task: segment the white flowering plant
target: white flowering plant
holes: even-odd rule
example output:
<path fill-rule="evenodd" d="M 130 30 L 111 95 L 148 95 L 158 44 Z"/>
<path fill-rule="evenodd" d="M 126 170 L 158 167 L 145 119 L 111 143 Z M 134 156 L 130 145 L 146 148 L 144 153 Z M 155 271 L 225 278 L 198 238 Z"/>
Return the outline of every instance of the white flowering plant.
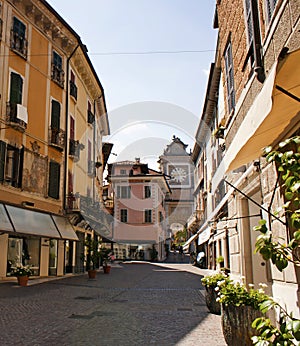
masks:
<path fill-rule="evenodd" d="M 11 269 L 11 275 L 14 276 L 28 276 L 32 275 L 33 272 L 31 266 L 27 265 L 25 266 L 21 264 L 20 264 L 13 267 Z"/>
<path fill-rule="evenodd" d="M 232 305 L 239 306 L 243 305 L 246 306 L 250 306 L 259 311 L 259 305 L 263 302 L 270 298 L 265 294 L 265 293 L 263 288 L 267 286 L 264 284 L 260 284 L 260 289 L 254 289 L 254 285 L 250 284 L 248 289 L 245 284 L 240 282 L 236 282 L 232 280 L 224 280 L 220 281 L 215 289 L 218 293 L 217 301 L 226 305 Z"/>
<path fill-rule="evenodd" d="M 201 279 L 202 284 L 207 287 L 216 287 L 218 283 L 219 282 L 224 281 L 225 283 L 230 281 L 229 276 L 223 271 L 219 271 L 219 272 L 209 275 L 206 276 Z"/>

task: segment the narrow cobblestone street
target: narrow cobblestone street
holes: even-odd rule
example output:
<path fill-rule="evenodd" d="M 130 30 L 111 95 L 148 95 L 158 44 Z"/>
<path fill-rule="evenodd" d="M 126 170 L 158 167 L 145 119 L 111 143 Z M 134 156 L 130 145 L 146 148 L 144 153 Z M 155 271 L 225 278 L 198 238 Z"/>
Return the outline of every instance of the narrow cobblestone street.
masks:
<path fill-rule="evenodd" d="M 203 288 L 200 281 L 203 271 L 189 264 L 160 264 L 132 263 L 116 264 L 108 276 L 99 271 L 95 280 L 88 279 L 87 274 L 34 284 L 38 281 L 30 280 L 29 287 L 18 287 L 15 282 L 5 282 L 0 284 L 1 331 L 0 338 L 0 345 L 99 345 L 103 346 L 148 345 L 179 345 L 183 346 L 194 345 L 226 346 L 222 334 L 220 320 L 220 316 L 209 314 L 205 304 Z"/>

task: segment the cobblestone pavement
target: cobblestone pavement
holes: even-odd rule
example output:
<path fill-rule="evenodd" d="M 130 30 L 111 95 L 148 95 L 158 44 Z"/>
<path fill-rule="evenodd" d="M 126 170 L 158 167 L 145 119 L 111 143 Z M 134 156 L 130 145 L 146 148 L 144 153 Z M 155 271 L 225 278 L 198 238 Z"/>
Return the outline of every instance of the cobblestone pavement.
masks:
<path fill-rule="evenodd" d="M 96 279 L 92 280 L 87 278 L 87 274 L 49 281 L 40 284 L 36 281 L 30 280 L 30 286 L 24 287 L 17 286 L 15 282 L 5 282 L 0 284 L 0 345 L 4 346 L 51 345 L 86 345 L 116 346 L 153 345 L 162 346 L 166 345 L 195 346 L 199 345 L 220 346 L 226 345 L 222 335 L 220 317 L 207 312 L 200 278 L 204 271 L 189 264 L 151 264 L 130 262 L 118 264 L 113 267 L 109 276 L 99 272 Z"/>

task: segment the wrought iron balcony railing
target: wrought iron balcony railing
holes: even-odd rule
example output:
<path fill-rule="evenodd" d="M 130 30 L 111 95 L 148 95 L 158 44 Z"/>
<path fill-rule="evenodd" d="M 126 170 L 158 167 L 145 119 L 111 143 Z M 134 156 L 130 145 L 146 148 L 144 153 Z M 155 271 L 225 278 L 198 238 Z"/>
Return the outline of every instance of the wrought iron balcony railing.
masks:
<path fill-rule="evenodd" d="M 24 38 L 26 37 L 21 36 L 16 32 L 13 30 L 11 30 L 10 41 L 10 48 L 15 52 L 24 58 L 27 59 L 27 55 L 28 41 Z"/>
<path fill-rule="evenodd" d="M 51 79 L 61 87 L 63 88 L 64 86 L 64 72 L 61 68 L 56 65 L 52 63 L 51 74 Z"/>
<path fill-rule="evenodd" d="M 18 107 L 16 103 L 7 102 L 6 111 L 6 123 L 24 132 L 27 127 L 27 123 L 18 117 Z"/>
<path fill-rule="evenodd" d="M 58 148 L 59 149 L 63 150 L 65 141 L 65 131 L 64 131 L 60 129 L 52 128 L 50 126 L 49 133 L 49 144 Z"/>

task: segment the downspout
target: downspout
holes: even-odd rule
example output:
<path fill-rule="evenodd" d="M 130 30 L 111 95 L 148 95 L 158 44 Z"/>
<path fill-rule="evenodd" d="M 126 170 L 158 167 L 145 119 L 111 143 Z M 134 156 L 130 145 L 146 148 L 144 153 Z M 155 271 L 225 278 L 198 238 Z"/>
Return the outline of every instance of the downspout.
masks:
<path fill-rule="evenodd" d="M 64 167 L 63 188 L 63 210 L 65 213 L 66 209 L 66 205 L 67 177 L 67 169 L 68 151 L 67 153 L 68 145 L 68 122 L 69 116 L 68 118 L 69 100 L 69 68 L 70 60 L 73 56 L 80 44 L 77 44 L 77 45 L 70 55 L 67 59 L 66 74 L 66 81 L 67 79 L 66 88 L 66 94 L 65 115 L 65 142 L 64 149 L 65 153 L 64 162 Z"/>
<path fill-rule="evenodd" d="M 265 74 L 262 57 L 262 48 L 260 32 L 259 21 L 259 16 L 257 0 L 252 0 L 250 1 L 251 5 L 252 18 L 253 40 L 254 61 L 255 67 L 254 65 L 254 70 L 256 74 L 256 76 L 259 82 L 263 83 L 264 82 L 266 77 Z"/>

